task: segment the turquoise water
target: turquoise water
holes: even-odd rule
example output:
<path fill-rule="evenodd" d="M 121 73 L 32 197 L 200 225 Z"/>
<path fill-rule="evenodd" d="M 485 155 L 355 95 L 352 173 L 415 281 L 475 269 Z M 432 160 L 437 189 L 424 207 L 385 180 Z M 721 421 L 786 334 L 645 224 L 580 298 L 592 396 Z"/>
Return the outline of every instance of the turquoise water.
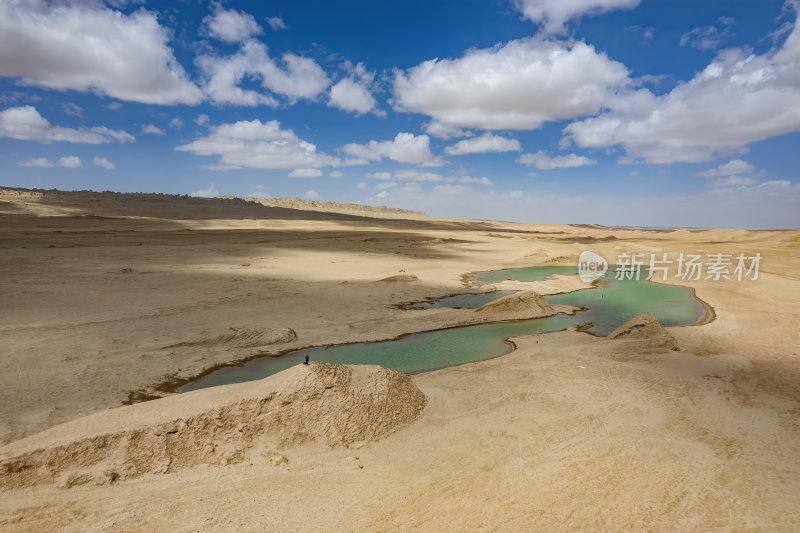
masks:
<path fill-rule="evenodd" d="M 529 267 L 476 273 L 472 277 L 474 284 L 483 285 L 497 283 L 508 280 L 527 281 L 540 281 L 557 274 L 567 275 L 576 273 L 576 268 L 567 266 L 551 266 L 549 267 Z M 451 308 L 475 309 L 504 296 L 509 295 L 516 291 L 496 291 L 491 293 L 469 294 L 461 294 L 428 301 L 411 303 L 402 307 L 406 309 Z"/>
<path fill-rule="evenodd" d="M 507 339 L 514 336 L 557 331 L 573 326 L 580 325 L 593 334 L 605 336 L 627 320 L 644 312 L 650 312 L 663 324 L 668 326 L 696 324 L 705 316 L 705 307 L 688 288 L 651 283 L 643 280 L 615 280 L 612 273 L 608 273 L 595 288 L 545 297 L 552 304 L 566 304 L 588 308 L 573 315 L 562 314 L 543 318 L 467 326 L 414 334 L 390 341 L 346 344 L 300 350 L 277 357 L 259 357 L 241 366 L 221 368 L 181 388 L 181 392 L 203 388 L 264 378 L 302 362 L 307 354 L 312 360 L 346 364 L 377 364 L 406 373 L 416 373 L 495 357 L 511 352 L 512 346 Z M 539 267 L 523 269 L 513 269 L 479 274 L 474 277 L 482 283 L 490 283 L 507 279 L 534 281 L 556 274 L 572 274 L 576 272 L 574 267 Z"/>
<path fill-rule="evenodd" d="M 472 278 L 482 284 L 498 283 L 506 280 L 529 281 L 540 281 L 557 274 L 562 275 L 568 275 L 577 273 L 576 267 L 571 266 L 550 266 L 546 267 L 531 267 L 482 272 L 474 274 Z"/>

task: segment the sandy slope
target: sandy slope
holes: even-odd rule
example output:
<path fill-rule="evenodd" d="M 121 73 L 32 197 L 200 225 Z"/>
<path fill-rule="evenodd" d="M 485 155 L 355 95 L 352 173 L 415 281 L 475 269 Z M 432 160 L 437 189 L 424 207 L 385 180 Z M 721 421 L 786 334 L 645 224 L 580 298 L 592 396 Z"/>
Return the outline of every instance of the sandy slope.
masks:
<path fill-rule="evenodd" d="M 68 488 L 88 484 L 99 485 L 133 479 L 148 473 L 169 473 L 197 465 L 223 466 L 263 460 L 265 452 L 272 458 L 276 455 L 275 448 L 295 447 L 306 442 L 317 442 L 329 446 L 346 445 L 377 440 L 418 418 L 428 400 L 407 375 L 375 365 L 344 366 L 312 360 L 255 383 L 237 384 L 162 398 L 156 403 L 139 403 L 108 410 L 62 424 L 0 448 L 0 488 L 11 489 L 53 484 Z"/>
<path fill-rule="evenodd" d="M 89 413 L 113 407 L 169 377 L 192 376 L 216 364 L 300 346 L 386 338 L 443 323 L 445 310 L 403 311 L 395 304 L 461 291 L 464 272 L 541 264 L 572 264 L 587 247 L 611 258 L 619 252 L 760 253 L 765 257 L 758 282 L 684 281 L 715 309 L 716 320 L 701 327 L 670 328 L 682 351 L 656 350 L 632 340 L 605 340 L 574 332 L 519 338 L 516 352 L 494 360 L 418 375 L 412 379 L 429 399 L 420 420 L 390 436 L 356 450 L 308 444 L 282 450 L 289 462 L 276 465 L 272 459 L 221 467 L 199 466 L 168 474 L 152 474 L 112 485 L 9 490 L 0 495 L 0 528 L 11 530 L 164 529 L 384 530 L 655 529 L 749 528 L 792 531 L 800 526 L 796 502 L 800 494 L 800 336 L 797 325 L 800 302 L 800 233 L 721 230 L 658 232 L 433 219 L 415 215 L 390 220 L 261 206 L 237 201 L 48 194 L 45 198 L 13 191 L 0 194 L 0 353 L 5 371 L 0 376 L 0 438 L 7 442 Z M 377 281 L 393 275 L 417 275 L 418 281 L 389 283 Z M 241 331 L 261 342 L 281 341 L 257 346 L 242 340 Z M 290 327 L 298 338 L 271 334 Z"/>

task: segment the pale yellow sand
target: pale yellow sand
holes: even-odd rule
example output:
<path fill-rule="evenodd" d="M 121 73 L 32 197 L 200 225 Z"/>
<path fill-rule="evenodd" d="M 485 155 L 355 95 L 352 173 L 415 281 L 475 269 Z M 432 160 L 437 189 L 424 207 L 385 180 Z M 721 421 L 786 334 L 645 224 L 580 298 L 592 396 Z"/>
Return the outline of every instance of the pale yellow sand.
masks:
<path fill-rule="evenodd" d="M 0 437 L 4 443 L 92 412 L 113 407 L 169 377 L 194 375 L 219 363 L 301 346 L 387 338 L 441 324 L 446 310 L 402 311 L 395 304 L 462 291 L 462 273 L 539 264 L 573 264 L 581 250 L 592 249 L 610 258 L 619 252 L 762 253 L 764 260 L 758 282 L 684 282 L 715 309 L 716 319 L 705 326 L 669 328 L 683 351 L 656 353 L 631 341 L 605 340 L 574 332 L 517 338 L 517 351 L 499 359 L 413 376 L 429 401 L 420 419 L 398 432 L 354 450 L 310 444 L 281 450 L 288 464 L 266 457 L 252 465 L 198 466 L 168 474 L 150 474 L 114 485 L 9 490 L 0 495 L 0 528 L 7 530 L 261 530 L 621 530 L 751 529 L 793 531 L 800 526 L 800 334 L 797 327 L 800 304 L 800 232 L 701 231 L 651 232 L 565 226 L 523 225 L 425 218 L 383 220 L 256 206 L 239 202 L 184 200 L 135 202 L 117 197 L 47 195 L 44 200 L 11 191 L 0 196 L 0 353 L 4 370 L 0 377 Z M 235 331 L 293 328 L 298 339 L 257 347 L 239 341 Z M 417 275 L 418 282 L 378 282 L 400 274 Z"/>

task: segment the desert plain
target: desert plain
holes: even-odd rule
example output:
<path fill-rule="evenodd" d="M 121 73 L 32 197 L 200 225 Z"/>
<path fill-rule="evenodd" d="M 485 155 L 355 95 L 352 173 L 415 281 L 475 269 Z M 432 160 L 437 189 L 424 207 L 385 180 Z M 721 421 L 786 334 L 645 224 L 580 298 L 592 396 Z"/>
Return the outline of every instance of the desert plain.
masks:
<path fill-rule="evenodd" d="M 768 231 L 610 228 L 600 226 L 546 225 L 435 218 L 415 212 L 309 202 L 1 189 L 0 198 L 0 531 L 403 531 L 798 531 L 800 516 L 800 231 Z M 612 258 L 621 253 L 762 254 L 758 280 L 669 279 L 671 284 L 689 286 L 712 311 L 703 323 L 611 339 L 574 330 L 513 338 L 515 349 L 504 356 L 405 377 L 376 368 L 299 366 L 265 380 L 180 394 L 176 388 L 216 368 L 304 347 L 379 340 L 460 324 L 520 318 L 489 313 L 479 319 L 445 309 L 407 310 L 399 304 L 465 292 L 469 273 L 517 267 L 574 265 L 584 249 Z M 258 407 L 276 415 L 263 424 L 252 411 Z M 362 398 L 380 398 L 380 404 L 365 405 Z"/>

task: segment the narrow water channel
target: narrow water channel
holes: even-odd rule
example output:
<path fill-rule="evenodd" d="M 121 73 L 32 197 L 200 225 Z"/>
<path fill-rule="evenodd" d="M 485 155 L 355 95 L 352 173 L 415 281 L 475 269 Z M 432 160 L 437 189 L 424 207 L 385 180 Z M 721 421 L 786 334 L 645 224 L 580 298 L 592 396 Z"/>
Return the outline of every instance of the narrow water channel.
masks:
<path fill-rule="evenodd" d="M 311 360 L 347 364 L 377 364 L 406 373 L 417 373 L 496 357 L 510 352 L 512 348 L 509 337 L 557 331 L 576 325 L 584 326 L 586 331 L 601 336 L 606 335 L 630 318 L 644 312 L 652 313 L 664 326 L 692 325 L 701 321 L 706 314 L 706 309 L 689 288 L 648 282 L 644 280 L 617 280 L 610 271 L 599 282 L 596 288 L 545 297 L 552 304 L 565 304 L 587 308 L 573 315 L 559 315 L 535 319 L 466 326 L 413 334 L 395 340 L 364 343 L 354 343 L 300 350 L 275 357 L 266 356 L 254 359 L 241 366 L 223 367 L 181 388 L 181 392 L 263 378 L 301 363 L 308 354 Z M 503 280 L 538 281 L 554 274 L 575 274 L 574 267 L 535 267 L 478 273 L 473 278 L 477 284 L 495 283 Z M 427 303 L 427 307 L 476 307 L 506 294 L 499 291 L 455 300 L 451 298 Z"/>

